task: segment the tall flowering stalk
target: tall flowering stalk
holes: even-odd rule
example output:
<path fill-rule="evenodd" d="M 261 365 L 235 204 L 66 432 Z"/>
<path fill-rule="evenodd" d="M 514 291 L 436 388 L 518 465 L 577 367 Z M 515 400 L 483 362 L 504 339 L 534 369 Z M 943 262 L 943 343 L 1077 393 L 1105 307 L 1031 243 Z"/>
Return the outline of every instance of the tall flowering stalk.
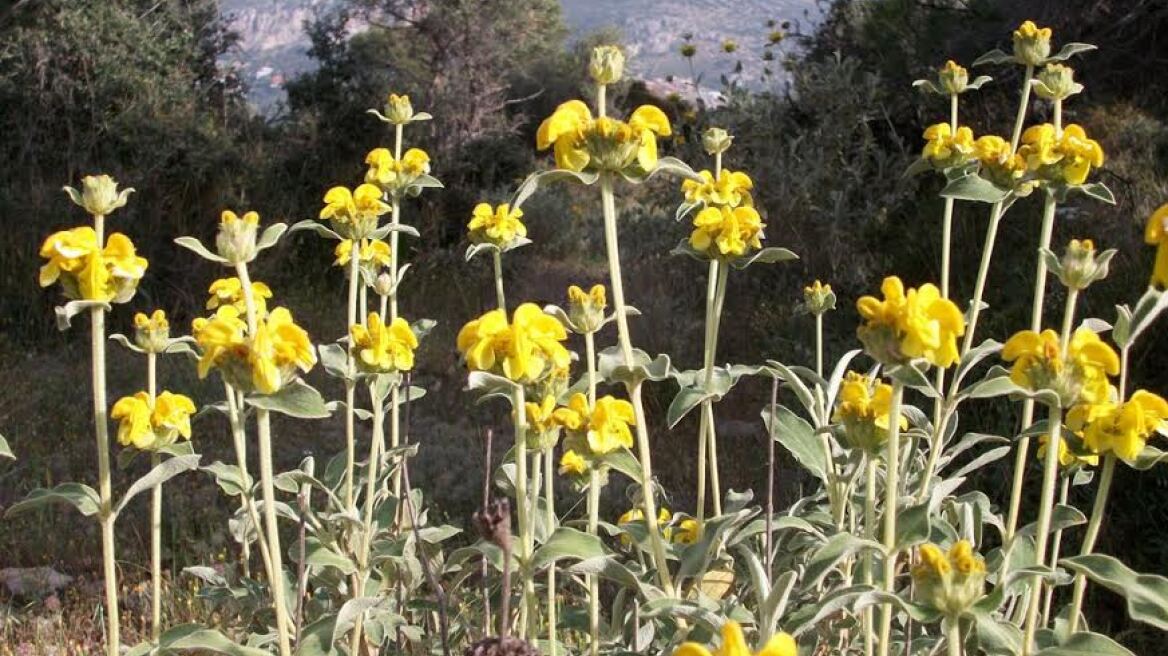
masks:
<path fill-rule="evenodd" d="M 261 251 L 274 245 L 287 228 L 284 224 L 272 224 L 259 236 L 259 215 L 249 211 L 241 217 L 230 211 L 223 211 L 214 254 L 194 238 L 182 237 L 175 241 L 205 258 L 233 269 L 236 277 L 215 303 L 215 313 L 212 317 L 195 319 L 191 333 L 200 352 L 198 372 L 202 378 L 215 369 L 230 387 L 238 392 L 236 412 L 242 412 L 241 402 L 255 407 L 263 516 L 269 583 L 276 623 L 277 645 L 281 656 L 291 654 L 292 625 L 286 596 L 282 551 L 277 521 L 270 412 L 273 407 L 303 417 L 328 416 L 318 394 L 298 379 L 317 363 L 316 353 L 306 332 L 296 324 L 290 311 L 282 307 L 268 308 L 266 300 L 271 291 L 250 279 L 248 265 Z M 310 392 L 319 404 L 319 412 L 289 411 L 280 400 L 282 390 L 297 385 Z"/>
<path fill-rule="evenodd" d="M 891 419 L 901 417 L 905 376 L 901 368 L 915 367 L 917 363 L 948 368 L 958 359 L 957 340 L 966 330 L 965 321 L 955 304 L 941 297 L 939 290 L 931 283 L 907 291 L 899 278 L 887 277 L 881 287 L 883 299 L 865 295 L 857 301 L 857 309 L 864 322 L 857 332 L 868 354 L 889 369 L 892 380 L 887 423 L 888 433 L 885 456 L 886 474 L 883 527 L 884 571 L 883 589 L 887 593 L 894 594 L 898 554 L 896 539 L 897 518 L 900 495 L 900 421 Z M 891 643 L 892 604 L 886 602 L 881 608 L 879 639 L 880 656 L 889 656 Z"/>
<path fill-rule="evenodd" d="M 105 218 L 114 211 L 124 206 L 132 189 L 119 190 L 113 179 L 106 175 L 83 177 L 81 190 L 65 187 L 66 194 L 92 217 L 93 224 L 55 233 L 46 238 L 39 253 L 48 262 L 40 269 L 39 281 L 42 288 L 58 282 L 69 302 L 57 310 L 61 328 L 67 327 L 69 318 L 85 310 L 90 315 L 91 380 L 98 472 L 98 507 L 96 512 L 101 530 L 106 626 L 107 653 L 116 656 L 120 648 L 120 632 L 114 527 L 115 518 L 110 475 L 110 451 L 106 389 L 105 319 L 111 303 L 125 303 L 132 298 L 147 267 L 147 261 L 136 254 L 133 243 L 122 233 L 105 234 Z"/>
<path fill-rule="evenodd" d="M 163 353 L 189 351 L 185 340 L 172 340 L 169 335 L 169 323 L 163 310 L 155 310 L 150 316 L 139 312 L 134 318 L 134 345 L 124 338 L 120 339 L 128 348 L 146 354 L 147 385 L 145 390 L 119 399 L 113 406 L 110 417 L 119 421 L 118 442 L 122 445 L 149 452 L 152 471 L 161 465 L 163 452 L 170 450 L 181 439 L 189 440 L 191 436 L 190 418 L 197 408 L 188 396 L 165 391 L 158 393 L 157 376 L 157 357 Z M 162 585 L 161 550 L 162 495 L 163 483 L 159 482 L 151 487 L 151 642 L 158 644 L 162 631 L 161 604 Z"/>

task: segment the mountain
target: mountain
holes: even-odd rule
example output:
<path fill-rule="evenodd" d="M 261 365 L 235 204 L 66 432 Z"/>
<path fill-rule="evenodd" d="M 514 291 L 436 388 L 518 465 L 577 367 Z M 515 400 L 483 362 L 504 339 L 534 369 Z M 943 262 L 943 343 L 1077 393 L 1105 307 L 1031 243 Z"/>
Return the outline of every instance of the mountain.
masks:
<path fill-rule="evenodd" d="M 688 34 L 697 51 L 693 59 L 694 72 L 708 85 L 716 86 L 719 75 L 732 75 L 738 62 L 743 63 L 738 79 L 748 84 L 759 81 L 767 64 L 762 60 L 769 34 L 788 20 L 793 28 L 815 22 L 818 16 L 814 0 L 562 0 L 564 18 L 575 37 L 606 28 L 617 28 L 622 34 L 629 53 L 629 71 L 666 89 L 686 86 L 667 81 L 673 76 L 688 80 L 690 73 L 689 63 L 678 53 Z M 261 111 L 269 111 L 284 97 L 283 84 L 292 77 L 316 66 L 306 52 L 310 44 L 303 28 L 306 22 L 337 4 L 340 0 L 222 0 L 221 8 L 241 37 L 239 49 L 225 62 L 238 67 L 249 84 L 251 99 Z M 725 41 L 732 41 L 737 47 L 733 54 L 722 52 Z"/>

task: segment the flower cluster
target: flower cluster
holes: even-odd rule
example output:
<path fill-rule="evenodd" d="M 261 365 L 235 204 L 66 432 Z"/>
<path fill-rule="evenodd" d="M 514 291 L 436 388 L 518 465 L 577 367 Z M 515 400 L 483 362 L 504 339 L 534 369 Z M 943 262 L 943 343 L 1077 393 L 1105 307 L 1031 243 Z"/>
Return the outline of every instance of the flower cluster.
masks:
<path fill-rule="evenodd" d="M 703 204 L 707 206 L 753 207 L 753 200 L 750 192 L 753 188 L 753 182 L 747 173 L 722 169 L 716 177 L 708 170 L 703 170 L 698 173 L 700 180 L 687 179 L 682 182 L 681 189 L 687 204 Z"/>
<path fill-rule="evenodd" d="M 919 550 L 920 562 L 911 569 L 917 595 L 928 605 L 952 618 L 956 618 L 971 608 L 974 603 L 984 595 L 986 568 L 984 560 L 974 552 L 971 544 L 965 540 L 959 540 L 952 545 L 947 553 L 934 544 L 923 545 Z"/>
<path fill-rule="evenodd" d="M 324 205 L 319 214 L 319 219 L 330 221 L 335 231 L 346 239 L 365 239 L 376 229 L 379 217 L 389 212 L 391 207 L 382 200 L 382 191 L 377 185 L 365 183 L 360 185 L 353 190 L 343 186 L 336 186 L 328 190 L 323 199 Z"/>
<path fill-rule="evenodd" d="M 965 320 L 954 303 L 942 297 L 935 285 L 928 284 L 906 290 L 899 277 L 892 276 L 884 279 L 881 288 L 884 300 L 865 295 L 857 301 L 857 310 L 865 322 L 858 330 L 858 335 L 870 356 L 886 365 L 902 364 L 918 357 L 934 365 L 945 368 L 950 366 L 959 358 L 956 339 L 965 333 Z"/>
<path fill-rule="evenodd" d="M 578 475 L 586 473 L 593 465 L 593 461 L 615 451 L 632 448 L 634 441 L 632 427 L 637 425 L 633 405 L 627 401 L 610 396 L 599 397 L 594 405 L 590 405 L 586 396 L 581 393 L 574 393 L 570 399 L 564 415 L 562 424 L 570 433 L 565 442 L 565 452 L 561 460 L 561 471 Z"/>
<path fill-rule="evenodd" d="M 921 154 L 922 158 L 935 168 L 941 170 L 964 165 L 972 161 L 975 155 L 975 141 L 972 129 L 966 126 L 959 126 L 955 132 L 949 123 L 938 123 L 927 127 L 922 136 L 926 141 Z"/>
<path fill-rule="evenodd" d="M 1158 208 L 1149 218 L 1146 224 L 1144 234 L 1146 244 L 1157 246 L 1150 285 L 1162 288 L 1168 287 L 1168 202 Z"/>
<path fill-rule="evenodd" d="M 40 256 L 48 260 L 40 269 L 39 282 L 43 288 L 59 281 L 67 299 L 124 303 L 132 297 L 148 266 L 147 260 L 137 255 L 134 245 L 126 235 L 119 233 L 109 235 L 104 245 L 99 245 L 97 233 L 93 227 L 84 226 L 51 234 L 41 246 Z"/>
<path fill-rule="evenodd" d="M 1017 155 L 1025 161 L 1027 169 L 1032 172 L 1037 179 L 1055 184 L 1081 185 L 1085 182 L 1092 167 L 1101 167 L 1105 158 L 1102 147 L 1095 141 L 1087 137 L 1085 130 L 1078 124 L 1067 125 L 1060 133 L 1053 124 L 1046 123 L 1030 127 L 1022 135 L 1022 144 Z"/>
<path fill-rule="evenodd" d="M 747 644 L 742 629 L 738 623 L 728 619 L 722 626 L 722 646 L 716 650 L 712 651 L 703 645 L 692 642 L 685 642 L 674 652 L 674 656 L 798 656 L 798 647 L 793 637 L 786 633 L 780 632 L 770 638 L 759 652 L 753 652 Z"/>
<path fill-rule="evenodd" d="M 1049 329 L 1039 333 L 1029 330 L 1019 331 L 1004 344 L 1001 354 L 1002 359 L 1013 364 L 1009 378 L 1016 384 L 1032 391 L 1050 390 L 1056 394 L 1062 407 L 1070 407 L 1078 403 L 1096 404 L 1108 401 L 1110 386 L 1108 377 L 1119 374 L 1119 359 L 1114 350 L 1100 339 L 1099 335 L 1087 328 L 1078 328 L 1069 339 L 1065 355 L 1062 351 L 1058 334 Z"/>
<path fill-rule="evenodd" d="M 687 545 L 696 543 L 701 535 L 701 524 L 695 518 L 679 515 L 675 516 L 667 509 L 661 507 L 658 511 L 658 524 L 663 526 L 662 535 L 665 540 L 678 544 Z M 638 525 L 643 522 L 645 514 L 641 508 L 635 507 L 622 514 L 617 521 L 617 525 Z M 622 535 L 620 539 L 622 544 L 626 546 L 631 545 L 632 541 L 628 535 Z M 674 521 L 676 520 L 675 526 L 664 526 Z"/>
<path fill-rule="evenodd" d="M 365 176 L 366 183 L 374 184 L 392 196 L 400 196 L 416 184 L 420 178 L 430 173 L 430 156 L 423 150 L 416 148 L 410 148 L 398 160 L 388 148 L 376 148 L 367 154 L 365 162 L 369 167 Z"/>
<path fill-rule="evenodd" d="M 823 315 L 827 312 L 835 309 L 837 298 L 830 285 L 822 283 L 818 278 L 812 285 L 804 287 L 804 305 L 811 314 L 817 316 Z"/>
<path fill-rule="evenodd" d="M 524 303 L 517 308 L 510 323 L 502 309 L 492 310 L 464 325 L 457 338 L 457 346 L 471 370 L 499 373 L 515 382 L 532 383 L 551 373 L 552 369 L 566 370 L 571 360 L 570 352 L 561 344 L 567 337 L 567 331 L 561 323 L 532 303 Z"/>
<path fill-rule="evenodd" d="M 180 438 L 189 439 L 191 435 L 190 417 L 197 410 L 194 402 L 187 396 L 164 391 L 152 399 L 146 391 L 140 391 L 133 395 L 121 398 L 112 406 L 110 418 L 120 421 L 117 439 L 120 444 L 143 450 L 154 451 L 173 444 Z"/>
<path fill-rule="evenodd" d="M 521 220 L 523 213 L 518 207 L 514 208 L 506 203 L 493 207 L 488 203 L 483 202 L 476 205 L 467 227 L 469 232 L 470 242 L 477 244 L 491 244 L 501 249 L 505 249 L 527 235 L 527 228 Z"/>
<path fill-rule="evenodd" d="M 136 313 L 133 319 L 135 329 L 134 338 L 136 346 L 149 353 L 163 353 L 170 344 L 169 325 L 165 312 L 160 309 L 156 309 L 149 316 L 144 313 Z"/>
<path fill-rule="evenodd" d="M 206 304 L 206 309 L 215 310 L 223 306 L 233 306 L 241 315 L 245 315 L 247 309 L 242 284 L 238 277 L 229 277 L 215 280 L 207 290 L 210 295 Z M 272 297 L 272 291 L 266 283 L 255 281 L 250 284 L 252 301 L 258 315 L 265 315 L 267 311 L 266 301 Z"/>
<path fill-rule="evenodd" d="M 537 131 L 537 146 L 539 150 L 553 149 L 557 167 L 578 172 L 587 171 L 620 172 L 640 176 L 655 169 L 658 161 L 657 138 L 672 135 L 669 119 L 659 108 L 649 105 L 640 106 L 632 113 L 627 122 L 604 116 L 594 117 L 586 104 L 578 100 L 571 100 L 560 105 L 553 114 L 542 122 Z"/>
<path fill-rule="evenodd" d="M 225 259 L 228 263 L 235 264 L 249 262 L 254 259 L 257 252 L 257 236 L 259 221 L 259 214 L 254 211 L 247 212 L 241 217 L 231 210 L 224 210 L 221 214 L 220 226 L 216 238 L 216 246 L 219 256 Z"/>
<path fill-rule="evenodd" d="M 607 294 L 605 286 L 601 284 L 595 284 L 587 292 L 579 286 L 571 285 L 568 289 L 568 309 L 567 314 L 569 327 L 580 334 L 597 332 L 605 322 L 605 311 L 607 307 Z"/>
<path fill-rule="evenodd" d="M 211 369 L 217 369 L 227 382 L 241 390 L 272 394 L 298 378 L 299 372 L 308 372 L 316 364 L 316 355 L 307 333 L 294 322 L 291 312 L 280 306 L 265 314 L 256 314 L 254 335 L 250 330 L 239 309 L 233 305 L 222 305 L 211 318 L 196 318 L 192 325 L 192 334 L 201 351 L 198 367 L 198 376 L 204 379 Z"/>
<path fill-rule="evenodd" d="M 891 422 L 890 418 L 893 393 L 892 387 L 886 383 L 878 382 L 863 374 L 848 371 L 839 389 L 839 401 L 832 420 L 842 425 L 844 442 L 854 448 L 858 448 L 874 456 L 880 455 L 888 439 Z M 902 415 L 899 419 L 900 428 L 907 428 L 907 418 Z"/>
<path fill-rule="evenodd" d="M 374 272 L 383 267 L 389 267 L 392 261 L 390 245 L 381 239 L 363 239 L 359 241 L 358 255 L 359 266 L 368 271 Z M 342 239 L 336 246 L 334 252 L 334 265 L 344 267 L 352 261 L 354 240 L 348 239 Z"/>
<path fill-rule="evenodd" d="M 1067 413 L 1067 426 L 1080 437 L 1087 449 L 1096 454 L 1111 454 L 1128 463 L 1133 463 L 1143 450 L 1147 441 L 1163 424 L 1168 417 L 1168 402 L 1158 395 L 1144 390 L 1137 390 L 1127 402 L 1119 403 L 1109 400 L 1103 402 L 1079 404 Z"/>
<path fill-rule="evenodd" d="M 401 317 L 394 318 L 386 325 L 379 313 L 373 312 L 368 315 L 365 324 L 357 324 L 350 327 L 351 348 L 359 367 L 367 373 L 385 373 L 409 371 L 414 367 L 414 353 L 419 343 L 417 337 L 408 323 Z"/>
<path fill-rule="evenodd" d="M 1050 55 L 1052 32 L 1051 28 L 1040 28 L 1032 21 L 1026 20 L 1013 32 L 1013 52 L 1015 60 L 1022 65 L 1037 66 L 1043 64 Z"/>

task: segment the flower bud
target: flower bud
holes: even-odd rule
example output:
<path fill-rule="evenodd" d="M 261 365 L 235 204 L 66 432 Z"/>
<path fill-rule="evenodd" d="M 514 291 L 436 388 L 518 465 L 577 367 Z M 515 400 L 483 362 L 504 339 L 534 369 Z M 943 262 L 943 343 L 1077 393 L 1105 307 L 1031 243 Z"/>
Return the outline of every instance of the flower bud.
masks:
<path fill-rule="evenodd" d="M 1038 75 L 1034 86 L 1035 94 L 1047 100 L 1063 100 L 1082 91 L 1083 87 L 1074 81 L 1074 70 L 1070 67 L 1055 63 L 1046 65 Z"/>
<path fill-rule="evenodd" d="M 732 143 L 734 137 L 724 129 L 716 127 L 711 127 L 704 132 L 702 138 L 703 147 L 708 154 L 713 155 L 721 154 L 728 150 Z"/>
<path fill-rule="evenodd" d="M 1088 239 L 1083 240 L 1073 239 L 1069 244 L 1057 268 L 1056 273 L 1063 284 L 1069 289 L 1081 291 L 1087 288 L 1090 284 L 1105 277 L 1108 273 L 1111 254 L 1107 253 L 1098 254 L 1092 240 Z"/>
<path fill-rule="evenodd" d="M 617 46 L 606 45 L 593 48 L 589 68 L 590 74 L 594 81 L 603 85 L 614 84 L 622 78 L 624 62 L 624 55 Z"/>
<path fill-rule="evenodd" d="M 587 292 L 575 285 L 570 286 L 568 291 L 569 301 L 568 315 L 571 323 L 582 333 L 591 333 L 599 330 L 604 321 L 604 312 L 607 306 L 606 289 L 603 285 L 596 284 Z"/>
<path fill-rule="evenodd" d="M 953 545 L 947 554 L 934 544 L 926 544 L 919 549 L 920 561 L 912 570 L 917 595 L 921 601 L 951 618 L 957 617 L 971 608 L 984 594 L 986 571 L 984 560 L 974 552 L 969 541 L 961 540 Z"/>
<path fill-rule="evenodd" d="M 257 252 L 256 242 L 259 220 L 258 212 L 250 211 L 240 217 L 230 210 L 223 210 L 221 217 L 221 221 L 216 240 L 218 254 L 232 264 L 237 264 L 249 262 L 254 259 Z"/>
<path fill-rule="evenodd" d="M 737 42 L 728 39 L 723 41 L 721 47 L 724 53 L 731 54 L 737 51 L 738 47 Z"/>
<path fill-rule="evenodd" d="M 1030 66 L 1039 66 L 1050 56 L 1052 31 L 1050 28 L 1038 28 L 1034 21 L 1026 20 L 1013 32 L 1013 45 L 1014 57 L 1019 63 Z"/>
<path fill-rule="evenodd" d="M 962 93 L 966 90 L 969 80 L 967 70 L 952 60 L 948 60 L 944 66 L 938 72 L 938 78 L 939 88 L 945 93 L 949 95 L 957 95 Z"/>
<path fill-rule="evenodd" d="M 680 49 L 680 53 L 683 57 L 687 58 L 691 58 L 695 55 L 697 50 L 695 45 L 691 43 L 684 43 Z"/>
<path fill-rule="evenodd" d="M 804 288 L 804 299 L 805 305 L 811 314 L 818 316 L 835 309 L 836 301 L 836 296 L 829 285 L 822 284 L 819 280 L 815 280 L 812 285 Z"/>
<path fill-rule="evenodd" d="M 414 112 L 408 95 L 399 95 L 390 93 L 384 108 L 385 116 L 390 123 L 397 125 L 409 123 L 414 118 Z"/>
<path fill-rule="evenodd" d="M 67 186 L 63 189 L 74 203 L 82 207 L 93 216 L 106 216 L 126 204 L 129 194 L 134 192 L 134 188 L 127 188 L 119 192 L 116 182 L 109 175 L 85 176 L 82 180 L 82 187 L 81 191 Z"/>
<path fill-rule="evenodd" d="M 137 346 L 150 353 L 161 353 L 165 351 L 169 343 L 169 324 L 164 311 L 156 308 L 150 316 L 143 313 L 137 313 L 134 317 L 134 323 L 135 329 L 134 340 Z"/>
<path fill-rule="evenodd" d="M 387 296 L 391 295 L 393 288 L 393 281 L 389 273 L 383 270 L 374 280 L 372 286 L 375 293 L 380 296 Z"/>

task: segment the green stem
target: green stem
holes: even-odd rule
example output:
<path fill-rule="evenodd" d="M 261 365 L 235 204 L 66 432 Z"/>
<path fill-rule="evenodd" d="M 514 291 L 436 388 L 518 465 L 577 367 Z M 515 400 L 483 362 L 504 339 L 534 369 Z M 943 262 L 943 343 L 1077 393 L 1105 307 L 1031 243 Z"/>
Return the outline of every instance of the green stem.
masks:
<path fill-rule="evenodd" d="M 346 466 L 344 482 L 344 496 L 346 507 L 351 513 L 355 513 L 354 486 L 355 464 L 355 406 L 356 400 L 354 375 L 357 367 L 351 349 L 347 357 L 347 368 L 350 378 L 345 380 L 346 402 L 345 427 L 346 445 Z M 353 244 L 348 275 L 348 296 L 346 333 L 354 325 L 358 323 L 357 309 L 358 303 L 359 261 L 359 247 L 356 240 L 351 240 Z"/>
<path fill-rule="evenodd" d="M 865 538 L 871 541 L 876 538 L 876 519 L 875 506 L 877 490 L 877 459 L 869 454 L 865 459 L 866 483 L 864 502 L 864 530 Z M 869 606 L 864 609 L 863 620 L 865 638 L 864 643 L 864 650 L 865 656 L 873 656 L 875 644 L 875 633 L 873 607 Z M 864 583 L 872 586 L 873 580 L 874 559 L 870 550 L 865 552 L 864 558 L 865 562 Z"/>
<path fill-rule="evenodd" d="M 1011 148 L 1013 152 L 1017 152 L 1029 104 L 1029 100 L 1031 93 L 1031 79 L 1035 68 L 1031 65 L 1027 65 L 1025 71 L 1020 92 L 1020 101 L 1011 138 Z"/>
<path fill-rule="evenodd" d="M 895 419 L 900 417 L 904 385 L 898 380 L 893 380 L 892 398 L 889 416 L 895 418 L 890 423 L 885 460 L 887 469 L 884 510 L 883 533 L 883 544 L 885 555 L 883 566 L 883 590 L 889 594 L 894 594 L 897 562 L 896 535 L 899 481 L 899 458 L 900 422 Z M 889 656 L 891 647 L 891 630 L 893 614 L 893 605 L 888 603 L 881 606 L 881 617 L 879 649 L 880 656 Z"/>
<path fill-rule="evenodd" d="M 1088 555 L 1092 553 L 1096 543 L 1106 508 L 1110 489 L 1113 481 L 1117 458 L 1113 453 L 1109 453 L 1104 456 L 1104 461 L 1092 512 L 1081 549 L 1079 555 Z M 1077 573 L 1074 580 L 1074 588 L 1070 614 L 1070 622 L 1068 634 L 1074 634 L 1078 629 L 1087 582 L 1086 577 L 1081 573 Z"/>
<path fill-rule="evenodd" d="M 981 309 L 983 295 L 996 240 L 999 225 L 1004 213 L 1004 202 L 1000 201 L 993 204 L 983 246 L 981 259 L 975 285 L 974 293 L 969 311 L 969 318 L 961 351 L 962 354 L 968 353 L 972 346 Z"/>
<path fill-rule="evenodd" d="M 824 347 L 823 332 L 823 313 L 815 315 L 815 334 L 816 356 L 816 373 L 821 379 L 823 376 Z"/>
<path fill-rule="evenodd" d="M 105 332 L 105 309 L 96 306 L 91 309 L 91 342 L 93 411 L 98 462 L 100 512 L 98 516 L 101 530 L 104 584 L 107 626 L 107 653 L 111 656 L 118 656 L 120 648 L 120 628 L 114 530 L 114 517 L 112 503 L 112 488 L 110 472 L 110 446 L 109 442 L 106 387 Z M 104 217 L 98 214 L 94 218 L 98 244 L 104 244 Z"/>
<path fill-rule="evenodd" d="M 1043 627 L 1048 626 L 1051 618 L 1050 614 L 1053 600 L 1053 586 L 1045 585 L 1041 625 Z M 1048 562 L 1053 566 L 1059 563 L 1063 533 L 1063 529 L 1059 528 L 1054 533 L 1051 548 L 1051 556 Z M 1064 475 L 1061 480 L 1058 502 L 1059 505 L 1067 506 L 1071 479 L 1070 475 Z"/>
<path fill-rule="evenodd" d="M 371 437 L 367 468 L 361 546 L 358 552 L 357 572 L 354 581 L 353 599 L 365 596 L 365 582 L 369 574 L 369 557 L 374 531 L 373 521 L 376 502 L 376 487 L 379 476 L 380 449 L 384 438 L 384 410 L 375 393 L 371 383 L 369 390 L 373 414 L 373 433 Z M 359 654 L 363 625 L 363 613 L 357 617 L 352 633 L 350 654 Z"/>
<path fill-rule="evenodd" d="M 714 292 L 708 307 L 706 339 L 704 351 L 704 387 L 708 390 L 712 388 L 714 369 L 721 316 L 725 297 L 728 274 L 728 267 L 713 260 L 710 267 L 714 282 Z M 714 516 L 722 515 L 720 485 L 720 474 L 717 457 L 717 433 L 713 410 L 713 399 L 705 399 L 702 403 L 702 421 L 704 425 L 709 453 L 710 479 Z"/>
<path fill-rule="evenodd" d="M 504 283 L 502 267 L 502 260 L 500 251 L 496 249 L 493 252 L 494 278 L 497 303 L 498 308 L 506 313 L 506 306 L 504 288 Z"/>
<path fill-rule="evenodd" d="M 279 649 L 281 656 L 291 656 L 290 627 L 284 585 L 282 558 L 275 503 L 273 464 L 272 459 L 270 415 L 266 409 L 256 408 L 262 493 L 264 502 L 264 518 L 270 558 L 270 584 L 276 618 Z M 249 336 L 254 340 L 258 330 L 256 307 L 246 263 L 238 263 L 236 267 L 245 302 Z"/>
<path fill-rule="evenodd" d="M 550 656 L 557 656 L 556 568 L 555 561 L 548 565 L 547 580 L 547 618 L 548 640 L 548 652 Z M 554 447 L 550 446 L 544 452 L 545 485 L 546 513 L 547 530 L 551 532 L 556 520 L 554 494 L 554 476 L 555 472 L 554 459 Z"/>
<path fill-rule="evenodd" d="M 947 650 L 948 656 L 962 656 L 963 650 L 960 627 L 960 622 L 958 618 L 945 619 Z"/>
<path fill-rule="evenodd" d="M 705 412 L 705 407 L 703 402 L 699 417 L 699 434 L 698 438 L 696 518 L 699 523 L 704 522 L 707 488 L 707 456 L 709 449 L 709 425 Z M 709 267 L 705 308 L 705 327 L 703 347 L 703 368 L 708 368 L 707 358 L 711 341 L 711 330 L 717 291 L 719 264 L 717 260 L 710 260 Z"/>
<path fill-rule="evenodd" d="M 1021 505 L 1021 500 L 1031 436 L 1023 435 L 1018 440 L 1015 456 L 1010 503 L 1004 537 L 1004 542 L 1009 549 L 1016 531 Z M 1046 288 L 1047 268 L 1045 259 L 1039 254 L 1037 258 L 1031 316 L 1030 330 L 1037 332 L 1042 328 Z M 1044 201 L 1043 217 L 1040 230 L 1039 251 L 1050 248 L 1057 204 L 1053 197 L 1048 194 Z M 1023 405 L 1020 425 L 1023 432 L 1032 425 L 1035 405 L 1033 399 L 1026 399 Z"/>
<path fill-rule="evenodd" d="M 528 451 L 526 441 L 526 418 L 525 395 L 522 386 L 516 385 L 513 395 L 513 403 L 515 415 L 514 429 L 516 474 L 515 491 L 518 510 L 518 523 L 520 534 L 520 554 L 522 578 L 521 584 L 522 600 L 520 607 L 519 631 L 521 639 L 529 638 L 529 623 L 533 621 L 535 602 L 530 578 L 530 574 L 527 566 L 530 561 L 529 539 L 531 535 L 531 513 L 528 504 L 528 474 L 527 469 Z"/>
<path fill-rule="evenodd" d="M 240 397 L 231 385 L 224 382 L 225 393 L 228 409 L 228 414 L 242 487 L 242 506 L 247 515 L 256 534 L 257 543 L 268 580 L 273 577 L 270 559 L 270 554 L 258 511 L 254 503 L 253 490 L 254 486 L 248 470 L 245 429 L 241 411 L 242 405 Z M 243 543 L 244 576 L 248 576 L 247 572 L 250 548 L 248 537 L 245 532 Z"/>
<path fill-rule="evenodd" d="M 634 410 L 636 425 L 638 456 L 641 472 L 642 508 L 647 529 L 652 546 L 653 563 L 660 583 L 668 596 L 675 596 L 675 591 L 669 570 L 663 541 L 658 525 L 647 423 L 642 401 L 641 382 L 630 385 L 629 394 Z M 620 346 L 626 366 L 633 366 L 633 352 L 628 324 L 621 271 L 615 207 L 611 174 L 602 174 L 600 180 L 605 229 L 606 246 Z"/>
<path fill-rule="evenodd" d="M 1053 510 L 1055 481 L 1058 474 L 1058 455 L 1061 442 L 1062 414 L 1060 407 L 1051 406 L 1049 415 L 1050 421 L 1049 436 L 1044 463 L 1043 479 L 1040 497 L 1035 550 L 1037 567 L 1044 567 Z M 1042 588 L 1041 579 L 1034 577 L 1030 583 L 1030 594 L 1025 617 L 1023 647 L 1022 656 L 1028 656 L 1035 651 L 1034 639 L 1038 625 L 1038 619 Z"/>
<path fill-rule="evenodd" d="M 600 620 L 599 580 L 596 575 L 591 573 L 586 576 L 589 592 L 589 615 L 590 653 L 594 656 L 599 655 L 600 640 L 599 636 Z M 600 480 L 599 473 L 596 469 L 591 469 L 590 474 L 588 502 L 588 528 L 589 534 L 595 536 L 597 533 L 599 516 Z"/>
<path fill-rule="evenodd" d="M 162 483 L 152 487 L 151 503 L 151 641 L 157 645 L 161 632 L 161 527 L 162 505 Z M 157 396 L 157 355 L 152 351 L 147 351 L 147 390 L 150 407 L 154 407 Z M 162 462 L 159 452 L 151 452 L 151 469 L 155 468 Z"/>
<path fill-rule="evenodd" d="M 600 613 L 599 580 L 596 574 L 590 573 L 585 576 L 589 594 L 589 646 L 591 656 L 598 656 L 600 643 Z M 587 502 L 589 536 L 597 535 L 599 518 L 600 478 L 599 471 L 593 467 L 590 472 Z M 586 332 L 584 336 L 586 348 L 589 407 L 594 407 L 596 400 L 596 361 L 594 332 Z"/>

